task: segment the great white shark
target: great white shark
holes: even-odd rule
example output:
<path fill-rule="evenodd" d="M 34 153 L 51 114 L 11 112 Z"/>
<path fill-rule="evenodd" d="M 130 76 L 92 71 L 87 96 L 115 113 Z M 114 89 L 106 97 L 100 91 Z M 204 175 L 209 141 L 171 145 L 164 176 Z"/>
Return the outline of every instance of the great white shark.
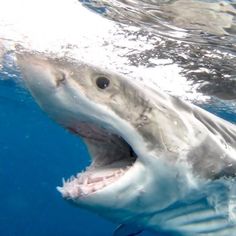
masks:
<path fill-rule="evenodd" d="M 98 68 L 87 63 L 48 57 L 42 54 L 20 53 L 16 57 L 25 82 L 32 95 L 43 110 L 55 121 L 83 139 L 91 156 L 91 165 L 83 172 L 78 174 L 63 182 L 63 186 L 57 188 L 64 198 L 83 208 L 90 210 L 120 225 L 113 234 L 116 236 L 138 235 L 143 230 L 149 230 L 161 235 L 200 236 L 229 236 L 236 235 L 236 126 L 198 107 L 133 80 L 105 69 Z"/>

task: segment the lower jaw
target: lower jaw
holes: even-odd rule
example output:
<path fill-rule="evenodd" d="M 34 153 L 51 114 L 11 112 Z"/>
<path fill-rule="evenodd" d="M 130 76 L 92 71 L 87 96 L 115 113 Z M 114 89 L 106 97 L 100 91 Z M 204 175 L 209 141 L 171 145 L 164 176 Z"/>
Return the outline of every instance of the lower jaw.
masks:
<path fill-rule="evenodd" d="M 124 165 L 124 163 L 119 163 L 120 162 L 116 163 L 113 163 L 112 165 L 104 167 L 97 167 L 95 168 L 91 167 L 87 168 L 86 172 L 79 173 L 75 176 L 73 176 L 66 181 L 63 178 L 63 186 L 61 187 L 57 187 L 57 190 L 61 193 L 64 198 L 74 200 L 74 199 L 83 198 L 95 193 L 113 184 L 121 178 L 131 167 L 131 165 Z M 122 165 L 120 164 L 123 164 L 123 168 Z"/>

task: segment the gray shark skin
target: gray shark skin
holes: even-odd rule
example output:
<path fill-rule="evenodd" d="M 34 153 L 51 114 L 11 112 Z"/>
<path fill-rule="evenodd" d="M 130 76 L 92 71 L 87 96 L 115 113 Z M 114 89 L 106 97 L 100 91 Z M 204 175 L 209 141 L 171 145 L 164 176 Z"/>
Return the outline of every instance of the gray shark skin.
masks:
<path fill-rule="evenodd" d="M 202 109 L 144 85 L 112 72 L 98 68 L 88 64 L 75 62 L 64 59 L 52 58 L 37 54 L 22 53 L 16 56 L 26 85 L 42 109 L 53 119 L 58 123 L 83 139 L 88 148 L 91 158 L 91 165 L 82 173 L 78 174 L 63 182 L 63 186 L 58 188 L 64 198 L 83 208 L 90 210 L 116 223 L 123 225 L 116 231 L 115 235 L 125 235 L 127 225 L 131 225 L 134 229 L 129 235 L 135 235 L 145 229 L 158 233 L 190 236 L 194 235 L 225 236 L 236 235 L 236 126 L 213 115 Z"/>

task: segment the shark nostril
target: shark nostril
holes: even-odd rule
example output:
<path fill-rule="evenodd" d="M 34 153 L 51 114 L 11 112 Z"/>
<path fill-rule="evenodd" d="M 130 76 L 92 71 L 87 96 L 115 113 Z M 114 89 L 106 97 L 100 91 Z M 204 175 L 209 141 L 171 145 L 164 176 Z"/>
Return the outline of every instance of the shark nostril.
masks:
<path fill-rule="evenodd" d="M 66 80 L 66 76 L 64 72 L 61 72 L 63 73 L 59 73 L 61 74 L 57 76 L 56 79 L 56 85 L 57 87 L 61 85 L 62 84 L 64 84 Z"/>

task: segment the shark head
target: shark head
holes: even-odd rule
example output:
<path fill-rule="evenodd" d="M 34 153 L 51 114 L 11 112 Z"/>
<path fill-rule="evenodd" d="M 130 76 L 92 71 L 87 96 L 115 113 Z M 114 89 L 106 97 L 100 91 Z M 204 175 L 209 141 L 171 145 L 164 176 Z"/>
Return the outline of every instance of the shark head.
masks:
<path fill-rule="evenodd" d="M 196 111 L 189 105 L 177 99 L 139 83 L 118 74 L 84 63 L 80 63 L 61 59 L 49 58 L 43 55 L 25 53 L 17 56 L 18 62 L 24 78 L 25 83 L 40 106 L 51 118 L 68 130 L 82 138 L 88 149 L 91 159 L 91 164 L 83 173 L 79 173 L 64 182 L 62 187 L 57 187 L 64 198 L 69 200 L 81 207 L 91 210 L 115 222 L 124 223 L 135 222 L 144 226 L 153 213 L 161 211 L 182 198 L 198 185 L 192 168 L 200 161 L 189 157 L 190 152 L 197 153 L 203 143 L 211 137 L 204 122 L 197 118 Z M 199 169 L 197 176 L 207 177 L 206 171 Z"/>

